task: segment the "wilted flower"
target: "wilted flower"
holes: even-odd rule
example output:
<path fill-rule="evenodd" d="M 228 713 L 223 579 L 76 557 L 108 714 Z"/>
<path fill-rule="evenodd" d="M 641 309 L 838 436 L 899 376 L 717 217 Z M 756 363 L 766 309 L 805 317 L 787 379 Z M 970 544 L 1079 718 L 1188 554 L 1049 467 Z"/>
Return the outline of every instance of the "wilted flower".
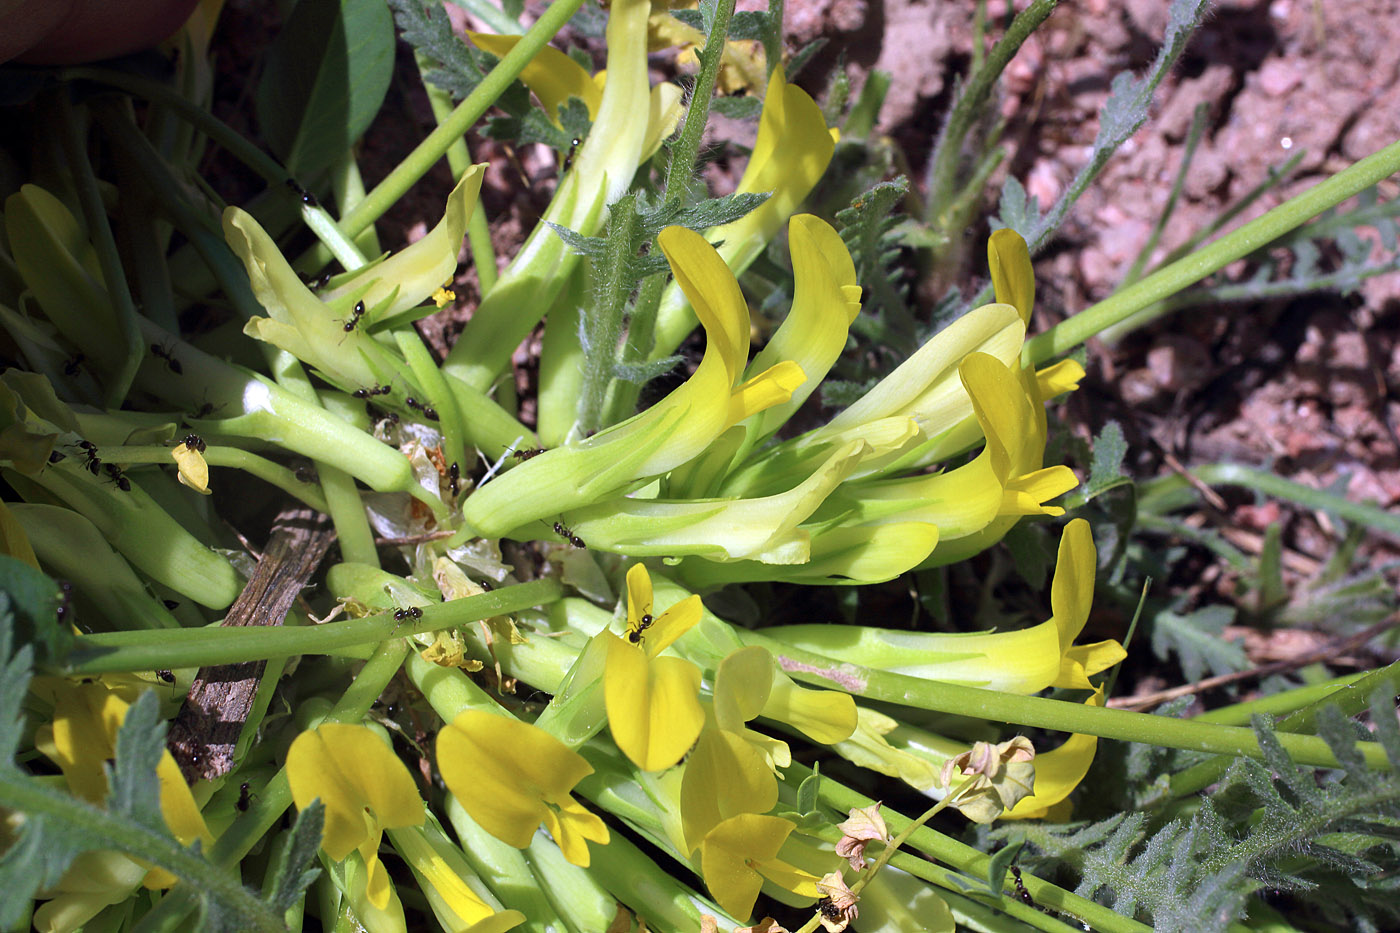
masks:
<path fill-rule="evenodd" d="M 978 823 L 989 823 L 1032 793 L 1035 783 L 1034 748 L 1028 738 L 1017 736 L 1009 740 L 995 745 L 979 741 L 968 751 L 949 759 L 945 764 L 939 781 L 950 790 L 960 789 L 951 802 L 969 818 Z"/>
<path fill-rule="evenodd" d="M 836 854 L 847 859 L 853 871 L 862 871 L 866 866 L 864 851 L 869 842 L 876 840 L 886 844 L 889 840 L 888 830 L 880 813 L 881 803 L 877 801 L 868 807 L 862 808 L 852 808 L 849 812 L 849 818 L 836 826 L 843 834 L 835 848 Z"/>
<path fill-rule="evenodd" d="M 840 872 L 836 871 L 823 876 L 816 884 L 821 896 L 818 908 L 821 924 L 828 933 L 842 933 L 859 914 L 856 904 L 858 899 L 846 884 Z"/>

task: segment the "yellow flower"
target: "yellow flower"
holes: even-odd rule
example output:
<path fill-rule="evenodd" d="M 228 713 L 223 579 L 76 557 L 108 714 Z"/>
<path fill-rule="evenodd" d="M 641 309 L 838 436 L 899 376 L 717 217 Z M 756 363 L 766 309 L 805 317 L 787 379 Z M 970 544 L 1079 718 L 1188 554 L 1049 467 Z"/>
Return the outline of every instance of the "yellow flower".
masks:
<path fill-rule="evenodd" d="M 765 878 L 784 889 L 805 897 L 819 897 L 817 885 L 819 878 L 778 858 L 778 852 L 795 827 L 792 822 L 778 817 L 744 812 L 726 819 L 711 829 L 700 844 L 701 871 L 707 887 L 721 908 L 734 917 L 747 917 L 751 912 Z"/>
<path fill-rule="evenodd" d="M 739 220 L 706 230 L 704 239 L 722 244 L 718 247 L 721 258 L 735 274 L 743 273 L 807 196 L 824 173 L 833 155 L 837 131 L 827 127 L 820 109 L 804 91 L 786 82 L 781 65 L 771 71 L 754 148 L 736 193 L 771 193 L 769 199 Z M 672 286 L 664 295 L 657 315 L 654 358 L 667 355 L 684 340 L 696 322 L 685 305 L 690 295 Z"/>
<path fill-rule="evenodd" d="M 300 733 L 287 751 L 286 769 L 292 796 L 299 809 L 309 806 L 313 800 L 320 799 L 325 809 L 322 847 L 330 859 L 339 862 L 357 850 L 367 869 L 365 888 L 370 904 L 381 910 L 389 904 L 392 884 L 377 854 L 383 830 L 420 825 L 424 819 L 423 804 L 410 773 L 386 742 L 373 730 L 361 725 L 326 723 L 313 730 Z"/>
<path fill-rule="evenodd" d="M 468 709 L 439 732 L 436 744 L 438 766 L 444 782 L 475 822 L 492 835 L 515 848 L 525 849 L 542 822 L 569 862 L 586 868 L 591 863 L 587 841 L 606 844 L 610 836 L 601 819 L 574 800 L 570 793 L 579 780 L 594 770 L 579 754 L 539 728 L 509 716 Z"/>
<path fill-rule="evenodd" d="M 1084 778 L 1095 757 L 1097 744 L 1097 736 L 1086 734 L 1073 734 L 1057 748 L 1037 755 L 1035 762 L 1035 792 L 1021 800 L 1004 814 L 1004 818 L 1017 819 L 1045 818 L 1063 820 L 1068 818 L 1070 806 L 1067 797 Z M 1101 706 L 1103 702 L 1103 688 L 1097 688 L 1085 705 Z"/>
<path fill-rule="evenodd" d="M 805 378 L 798 364 L 786 360 L 738 383 L 746 365 L 749 341 L 747 307 L 734 275 L 702 236 L 675 225 L 662 231 L 658 240 L 677 279 L 694 306 L 707 334 L 706 350 L 696 370 L 686 382 L 648 410 L 576 444 L 557 447 L 531 459 L 478 489 L 464 504 L 463 517 L 482 536 L 501 536 L 548 517 L 596 502 L 670 470 L 703 453 L 726 429 L 769 407 L 786 401 Z"/>
<path fill-rule="evenodd" d="M 958 683 L 1023 694 L 1033 693 L 1048 687 L 1085 687 L 1088 676 L 1102 671 L 1126 656 L 1116 640 L 1076 647 L 1073 643 L 1086 624 L 1092 603 L 1096 556 L 1089 524 L 1081 518 L 1067 524 L 1061 540 L 1051 592 L 1052 618 L 1028 629 L 1001 633 L 939 634 L 832 625 L 783 626 L 765 629 L 765 635 L 794 646 L 852 663 L 926 679 Z"/>
<path fill-rule="evenodd" d="M 635 563 L 627 573 L 628 623 L 625 641 L 605 631 L 598 636 L 607 646 L 604 680 L 605 705 L 612 735 L 619 749 L 643 771 L 659 771 L 677 764 L 697 738 L 704 723 L 704 712 L 698 699 L 701 672 L 693 663 L 677 657 L 660 657 L 661 653 L 701 619 L 702 606 L 699 596 L 691 596 L 653 618 L 653 593 L 650 577 L 644 565 Z"/>
<path fill-rule="evenodd" d="M 115 757 L 117 733 L 130 707 L 129 700 L 101 682 L 61 684 L 54 688 L 54 713 L 52 722 L 40 727 L 36 734 L 36 744 L 62 771 L 72 793 L 94 804 L 101 805 L 109 794 L 104 762 Z M 167 825 L 183 846 L 199 839 L 207 849 L 214 841 L 174 758 L 167 751 L 162 753 L 156 772 L 160 785 L 161 811 Z M 149 887 L 168 887 L 176 880 L 163 869 L 151 869 L 143 881 Z"/>

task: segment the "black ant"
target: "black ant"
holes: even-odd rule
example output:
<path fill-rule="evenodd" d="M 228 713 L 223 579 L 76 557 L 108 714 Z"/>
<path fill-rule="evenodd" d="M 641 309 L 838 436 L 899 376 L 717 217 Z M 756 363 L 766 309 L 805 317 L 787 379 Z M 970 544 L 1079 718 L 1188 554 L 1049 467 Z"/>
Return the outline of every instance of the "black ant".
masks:
<path fill-rule="evenodd" d="M 48 464 L 55 464 L 67 458 L 64 454 L 57 450 L 52 450 L 48 457 Z"/>
<path fill-rule="evenodd" d="M 512 456 L 516 459 L 523 461 L 528 460 L 545 452 L 545 448 L 540 447 L 534 448 L 524 448 L 514 450 Z"/>
<path fill-rule="evenodd" d="M 65 362 L 63 369 L 64 374 L 69 377 L 76 375 L 80 366 L 85 360 L 85 355 L 80 352 Z"/>
<path fill-rule="evenodd" d="M 179 360 L 174 357 L 172 347 L 163 345 L 158 343 L 151 343 L 150 348 L 152 354 L 164 360 L 169 370 L 177 375 L 183 375 L 183 367 Z"/>
<path fill-rule="evenodd" d="M 94 476 L 98 476 L 102 462 L 97 455 L 98 447 L 90 441 L 84 440 L 80 440 L 76 445 L 82 449 L 86 458 L 84 465 Z"/>
<path fill-rule="evenodd" d="M 413 607 L 396 609 L 394 613 L 394 617 L 397 622 L 402 622 L 411 618 L 416 620 L 422 618 L 422 610 L 417 606 Z"/>
<path fill-rule="evenodd" d="M 353 309 L 351 318 L 345 321 L 343 328 L 344 332 L 348 334 L 353 331 L 360 322 L 366 310 L 363 300 L 357 302 Z"/>
<path fill-rule="evenodd" d="M 176 684 L 176 678 L 172 671 L 165 669 L 159 669 L 154 672 L 158 679 L 167 684 L 172 685 Z"/>
<path fill-rule="evenodd" d="M 186 435 L 182 442 L 187 449 L 202 454 L 206 451 L 207 445 L 205 441 L 196 434 L 191 433 Z"/>
<path fill-rule="evenodd" d="M 562 169 L 565 173 L 571 168 L 576 151 L 582 140 L 576 136 L 571 139 L 571 147 L 569 151 L 565 156 Z"/>
<path fill-rule="evenodd" d="M 205 402 L 192 414 L 192 418 L 197 420 L 207 417 L 223 407 L 222 405 L 216 405 L 209 402 Z"/>
<path fill-rule="evenodd" d="M 250 794 L 250 783 L 246 781 L 241 783 L 240 788 L 240 794 L 235 806 L 239 812 L 246 812 L 250 805 L 250 799 L 253 795 Z"/>
<path fill-rule="evenodd" d="M 454 462 L 450 464 L 448 472 L 449 476 L 449 488 L 450 494 L 454 499 L 459 495 L 460 469 L 458 462 Z"/>
<path fill-rule="evenodd" d="M 387 412 L 370 402 L 366 402 L 365 409 L 367 414 L 375 426 L 385 422 L 395 425 L 399 424 L 399 417 L 397 413 L 393 412 Z"/>
<path fill-rule="evenodd" d="M 323 289 L 327 286 L 334 275 L 333 271 L 327 270 L 315 279 L 308 283 L 310 287 L 318 290 Z"/>
<path fill-rule="evenodd" d="M 177 600 L 171 599 L 164 599 L 162 602 L 167 610 L 172 611 L 179 607 L 181 603 Z"/>
<path fill-rule="evenodd" d="M 1036 906 L 1034 900 L 1031 895 L 1025 887 L 1023 883 L 1019 867 L 1015 865 L 1011 865 L 1009 869 L 1012 875 L 1017 894 L 1021 901 L 1027 905 L 1032 907 Z"/>
<path fill-rule="evenodd" d="M 319 206 L 318 202 L 314 195 L 292 178 L 288 178 L 285 182 L 286 186 L 294 192 L 299 198 L 303 204 L 313 208 Z"/>
<path fill-rule="evenodd" d="M 123 471 L 114 463 L 108 462 L 102 467 L 122 492 L 130 492 L 132 487 L 128 478 L 123 475 Z"/>
<path fill-rule="evenodd" d="M 837 907 L 829 897 L 821 897 L 818 902 L 818 909 L 823 917 L 834 922 L 838 922 L 844 918 L 842 910 Z"/>
<path fill-rule="evenodd" d="M 586 545 L 584 541 L 563 524 L 559 522 L 555 522 L 552 529 L 562 538 L 568 541 L 574 548 L 585 549 Z"/>
<path fill-rule="evenodd" d="M 653 616 L 649 613 L 641 616 L 635 629 L 627 631 L 627 639 L 633 644 L 640 644 L 642 640 L 643 634 L 654 622 Z"/>
<path fill-rule="evenodd" d="M 435 409 L 429 405 L 420 403 L 412 396 L 405 397 L 405 404 L 410 408 L 419 411 L 426 419 L 434 422 L 439 421 L 439 416 Z"/>
<path fill-rule="evenodd" d="M 390 394 L 393 391 L 391 387 L 376 384 L 373 388 L 360 388 L 355 390 L 352 394 L 353 397 L 359 399 L 366 399 L 377 396 Z"/>

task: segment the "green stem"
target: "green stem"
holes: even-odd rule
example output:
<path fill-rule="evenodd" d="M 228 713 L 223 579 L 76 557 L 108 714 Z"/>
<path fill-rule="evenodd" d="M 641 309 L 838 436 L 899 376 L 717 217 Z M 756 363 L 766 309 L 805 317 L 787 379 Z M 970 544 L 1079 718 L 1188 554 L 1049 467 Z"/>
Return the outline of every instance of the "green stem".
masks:
<path fill-rule="evenodd" d="M 584 0 L 554 0 L 541 17 L 459 105 L 352 210 L 340 220 L 340 229 L 353 237 L 374 222 L 399 200 L 485 113 L 518 76 L 524 68 L 582 6 Z M 317 247 L 302 256 L 296 264 L 297 268 L 322 267 L 330 258 L 324 247 Z"/>
<path fill-rule="evenodd" d="M 1216 241 L 1125 288 L 1026 342 L 1022 359 L 1036 365 L 1063 354 L 1115 324 L 1132 319 L 1132 327 L 1139 327 L 1159 315 L 1141 312 L 1290 232 L 1311 218 L 1374 185 L 1400 170 L 1400 140 L 1347 168 Z"/>
<path fill-rule="evenodd" d="M 1210 110 L 1210 104 L 1201 101 L 1196 107 L 1183 149 L 1179 169 L 1165 205 L 1159 212 L 1152 231 L 1119 285 L 1127 285 L 1139 280 L 1157 245 L 1175 208 L 1188 176 L 1190 167 L 1204 129 L 1205 122 Z"/>
<path fill-rule="evenodd" d="M 75 112 L 67 92 L 57 94 L 60 110 L 58 121 L 62 127 L 62 144 L 78 195 L 84 219 L 116 317 L 115 324 L 124 344 L 125 353 L 122 364 L 106 385 L 104 402 L 108 408 L 119 409 L 127 395 L 144 356 L 142 342 L 136 321 L 137 313 L 95 175 L 89 162 L 79 114 Z M 99 308 L 91 308 L 90 313 L 100 313 Z"/>
<path fill-rule="evenodd" d="M 71 671 L 76 674 L 207 666 L 302 654 L 325 654 L 345 647 L 460 626 L 495 616 L 512 613 L 553 601 L 562 594 L 562 585 L 554 580 L 538 580 L 423 608 L 422 618 L 411 623 L 396 622 L 390 611 L 363 618 L 307 627 L 212 628 L 183 630 L 177 640 L 170 631 L 102 633 L 78 638 Z"/>
<path fill-rule="evenodd" d="M 241 470 L 272 485 L 317 511 L 327 511 L 326 499 L 312 485 L 299 481 L 292 470 L 251 452 L 229 446 L 209 446 L 202 455 L 210 466 L 227 467 Z M 171 448 L 157 445 L 103 447 L 102 451 L 104 459 L 126 464 L 152 463 L 172 465 Z"/>
<path fill-rule="evenodd" d="M 956 103 L 940 136 L 930 163 L 926 187 L 928 198 L 925 220 L 938 229 L 947 230 L 947 205 L 957 197 L 956 175 L 964 140 L 975 122 L 984 112 L 988 98 L 997 79 L 1024 42 L 1045 20 L 1058 4 L 1058 0 L 1035 0 L 1026 9 L 1016 16 L 1001 39 L 994 45 L 982 66 L 974 71 L 965 90 Z"/>
<path fill-rule="evenodd" d="M 1400 539 L 1400 514 L 1372 505 L 1354 502 L 1333 494 L 1280 477 L 1271 472 L 1243 465 L 1225 463 L 1200 465 L 1191 469 L 1190 474 L 1208 485 L 1234 485 L 1295 503 L 1309 509 L 1328 511 L 1347 521 L 1363 524 L 1375 531 Z M 1146 508 L 1155 497 L 1163 496 L 1188 485 L 1187 478 L 1173 475 L 1143 485 L 1139 493 Z"/>
<path fill-rule="evenodd" d="M 879 701 L 986 720 L 1162 746 L 1262 758 L 1257 738 L 1250 729 L 1195 722 L 1044 698 L 1024 696 L 889 673 L 842 662 L 776 642 L 756 632 L 737 629 L 736 634 L 747 644 L 759 644 L 769 649 L 790 676 Z M 1277 740 L 1298 763 L 1323 767 L 1339 767 L 1337 760 L 1324 741 L 1316 736 L 1278 733 Z M 1388 770 L 1391 765 L 1379 743 L 1360 743 L 1358 751 L 1372 767 Z"/>
<path fill-rule="evenodd" d="M 479 201 L 468 223 L 468 240 L 474 266 L 477 272 L 480 293 L 483 298 L 494 285 L 498 277 L 495 252 L 490 237 L 490 232 L 483 205 Z M 435 120 L 440 124 L 450 117 L 452 109 L 450 94 L 425 79 L 422 84 L 427 94 Z M 453 178 L 460 178 L 471 166 L 471 156 L 464 137 L 460 137 L 449 146 L 446 155 Z M 417 60 L 421 77 L 424 73 L 425 59 L 420 55 Z M 483 2 L 483 6 L 494 9 L 489 2 Z"/>

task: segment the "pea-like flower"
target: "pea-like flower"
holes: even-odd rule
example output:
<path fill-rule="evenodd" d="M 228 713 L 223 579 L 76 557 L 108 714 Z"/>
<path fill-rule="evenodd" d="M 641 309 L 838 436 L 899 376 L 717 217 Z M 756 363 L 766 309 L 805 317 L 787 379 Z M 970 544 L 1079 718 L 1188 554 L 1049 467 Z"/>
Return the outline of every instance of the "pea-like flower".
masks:
<path fill-rule="evenodd" d="M 590 864 L 589 841 L 606 844 L 610 836 L 602 821 L 570 796 L 576 783 L 594 770 L 580 755 L 543 730 L 509 716 L 471 709 L 464 711 L 439 732 L 436 744 L 438 766 L 444 782 L 474 821 L 492 835 L 515 848 L 525 849 L 542 822 L 569 862 L 586 868 Z"/>
<path fill-rule="evenodd" d="M 605 631 L 598 635 L 607 645 L 604 679 L 604 698 L 611 732 L 618 747 L 643 771 L 657 771 L 674 766 L 696 741 L 705 720 L 698 696 L 702 672 L 690 661 L 660 654 L 701 619 L 701 597 L 693 595 L 654 616 L 652 583 L 644 564 L 634 564 L 627 573 L 628 623 L 624 639 Z"/>
<path fill-rule="evenodd" d="M 635 488 L 641 483 L 681 465 L 705 451 L 728 428 L 765 409 L 788 400 L 805 378 L 799 364 L 785 360 L 740 382 L 747 361 L 749 338 L 748 309 L 734 276 L 715 251 L 700 235 L 677 225 L 663 230 L 657 239 L 682 289 L 690 299 L 707 335 L 706 351 L 695 371 L 685 383 L 649 409 L 576 444 L 560 446 L 531 459 L 477 490 L 466 502 L 462 514 L 468 525 L 484 536 L 502 536 L 533 523 Z"/>
<path fill-rule="evenodd" d="M 1111 640 L 1084 646 L 1073 645 L 1088 619 L 1092 603 L 1096 558 L 1089 522 L 1077 518 L 1067 525 L 1062 535 L 1051 591 L 1052 618 L 1036 626 L 1011 632 L 955 634 L 924 633 L 827 624 L 774 627 L 764 630 L 768 637 L 836 659 L 911 676 L 1025 694 L 1051 687 L 1083 688 L 1088 685 L 1087 677 L 1119 662 L 1126 654 L 1118 642 Z"/>
<path fill-rule="evenodd" d="M 726 819 L 711 829 L 700 844 L 700 867 L 707 887 L 719 906 L 734 917 L 749 916 L 765 879 L 792 893 L 808 897 L 819 897 L 817 885 L 819 878 L 778 858 L 779 850 L 795 828 L 795 823 L 779 817 L 752 813 L 744 813 Z"/>
<path fill-rule="evenodd" d="M 353 852 L 358 852 L 366 867 L 365 895 L 372 906 L 382 910 L 390 901 L 392 883 L 377 854 L 384 829 L 422 825 L 425 809 L 409 771 L 387 743 L 372 729 L 356 724 L 325 723 L 315 729 L 301 732 L 287 750 L 286 770 L 291 793 L 298 808 L 305 808 L 318 798 L 325 808 L 322 848 L 332 861 L 342 861 Z"/>

